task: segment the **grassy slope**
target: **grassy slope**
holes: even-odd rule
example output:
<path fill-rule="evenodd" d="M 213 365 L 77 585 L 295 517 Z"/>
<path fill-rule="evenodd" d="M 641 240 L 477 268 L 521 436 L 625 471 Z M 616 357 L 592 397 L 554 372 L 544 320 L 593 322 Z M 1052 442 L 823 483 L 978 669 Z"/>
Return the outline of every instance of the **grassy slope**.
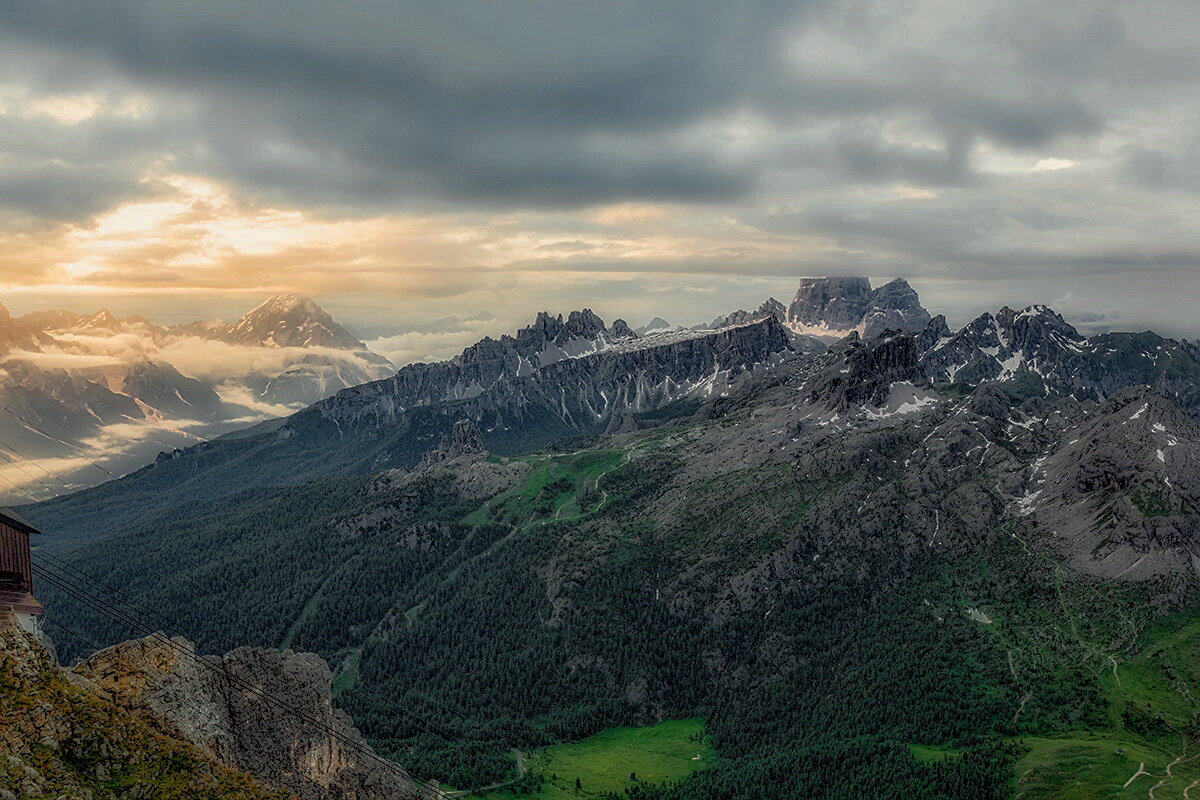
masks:
<path fill-rule="evenodd" d="M 527 761 L 529 769 L 542 774 L 544 780 L 540 789 L 519 795 L 510 790 L 495 790 L 485 796 L 490 800 L 577 800 L 581 797 L 597 797 L 605 793 L 622 793 L 633 784 L 630 773 L 636 773 L 638 783 L 662 784 L 681 780 L 713 763 L 714 758 L 701 719 L 668 720 L 652 726 L 633 728 L 614 728 L 577 742 L 555 745 L 544 749 Z M 576 778 L 580 779 L 581 791 L 578 795 L 574 789 Z"/>
<path fill-rule="evenodd" d="M 962 748 L 914 744 L 908 744 L 907 746 L 914 759 L 921 763 L 932 763 L 961 757 L 963 752 Z"/>
<path fill-rule="evenodd" d="M 1190 797 L 1200 797 L 1200 744 L 1196 740 L 1195 716 L 1200 709 L 1195 698 L 1200 697 L 1200 620 L 1185 618 L 1162 623 L 1144 633 L 1140 649 L 1099 678 L 1111 726 L 1108 730 L 1082 731 L 1054 738 L 1023 738 L 1028 751 L 1017 764 L 1019 790 L 1028 798 L 1123 798 L 1146 797 L 1155 785 L 1154 798 L 1179 797 L 1191 786 Z"/>
<path fill-rule="evenodd" d="M 591 450 L 574 454 L 535 456 L 520 458 L 535 465 L 521 484 L 491 500 L 464 518 L 466 524 L 481 524 L 490 520 L 520 527 L 554 521 L 571 521 L 598 511 L 604 497 L 597 486 L 603 476 L 620 465 L 626 457 L 625 450 Z"/>

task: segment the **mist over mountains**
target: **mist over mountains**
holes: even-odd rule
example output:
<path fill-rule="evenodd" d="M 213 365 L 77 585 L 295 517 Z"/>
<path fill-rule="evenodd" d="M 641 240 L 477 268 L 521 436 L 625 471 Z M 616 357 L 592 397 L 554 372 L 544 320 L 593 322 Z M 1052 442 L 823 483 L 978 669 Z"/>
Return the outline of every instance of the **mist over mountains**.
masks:
<path fill-rule="evenodd" d="M 644 341 L 636 347 L 667 353 L 666 344 L 694 347 L 711 331 L 739 328 L 770 319 L 778 324 L 788 352 L 816 354 L 852 333 L 868 341 L 887 329 L 921 334 L 924 340 L 945 341 L 927 356 L 924 369 L 933 380 L 997 380 L 1011 377 L 1026 357 L 1024 331 L 1041 312 L 985 314 L 952 335 L 942 317 L 931 317 L 910 285 L 901 277 L 873 287 L 867 278 L 805 278 L 787 305 L 771 297 L 753 311 L 739 310 L 687 328 L 657 317 L 635 330 L 619 320 L 610 328 L 587 309 L 564 318 L 544 314 L 514 336 L 475 338 L 498 323 L 486 310 L 443 318 L 425 324 L 364 327 L 366 343 L 309 299 L 287 295 L 272 297 L 232 323 L 215 320 L 163 327 L 141 316 L 119 318 L 104 309 L 88 315 L 59 310 L 0 316 L 0 368 L 4 373 L 0 433 L 15 452 L 38 461 L 35 466 L 0 465 L 6 496 L 15 501 L 90 486 L 144 465 L 156 457 L 268 419 L 283 417 L 342 391 L 388 377 L 398 364 L 416 360 L 436 341 L 437 350 L 456 340 L 474 342 L 452 359 L 405 367 L 395 380 L 421 383 L 420 391 L 403 390 L 386 414 L 417 413 L 414 408 L 452 401 L 480 403 L 479 395 L 498 396 L 498 382 L 526 378 L 557 361 L 606 353 L 616 356 L 623 342 Z M 585 401 L 583 416 L 611 425 L 625 413 L 638 413 L 686 395 L 689 378 L 676 366 L 659 373 L 661 398 L 651 402 L 644 391 L 623 410 L 612 405 L 616 387 Z M 1084 347 L 1085 338 L 1051 312 L 1058 332 L 1041 347 Z M 560 401 L 542 403 L 570 430 L 591 430 Z M 377 466 L 406 463 L 410 456 L 378 456 Z M 352 403 L 357 389 L 336 402 Z M 440 431 L 421 435 L 436 441 Z"/>
<path fill-rule="evenodd" d="M 0 307 L 0 440 L 32 465 L 7 464 L 1 468 L 9 495 L 58 493 L 69 487 L 90 485 L 147 463 L 159 451 L 198 442 L 262 419 L 288 413 L 340 390 L 391 373 L 392 364 L 366 347 L 311 300 L 287 295 L 271 298 L 232 323 L 215 320 L 172 326 L 160 326 L 141 316 L 119 318 L 104 308 L 88 315 L 65 311 L 41 311 L 15 317 Z"/>

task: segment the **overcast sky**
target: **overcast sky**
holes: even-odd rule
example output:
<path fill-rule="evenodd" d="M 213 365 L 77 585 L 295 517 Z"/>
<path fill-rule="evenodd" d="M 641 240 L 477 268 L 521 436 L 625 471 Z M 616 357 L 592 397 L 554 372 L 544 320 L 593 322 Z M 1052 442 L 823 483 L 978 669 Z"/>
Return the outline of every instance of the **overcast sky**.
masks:
<path fill-rule="evenodd" d="M 588 0 L 322 0 L 117 0 L 105 3 L 11 0 L 0 5 L 0 301 L 17 311 L 49 306 L 147 313 L 164 320 L 237 313 L 268 293 L 310 294 L 351 323 L 422 320 L 487 310 L 504 320 L 587 305 L 637 324 L 654 314 L 688 324 L 775 295 L 787 301 L 800 275 L 907 276 L 930 308 L 958 321 L 1003 304 L 1049 303 L 1083 324 L 1199 336 L 1200 260 L 1200 4 L 1193 1 L 974 0 Z"/>

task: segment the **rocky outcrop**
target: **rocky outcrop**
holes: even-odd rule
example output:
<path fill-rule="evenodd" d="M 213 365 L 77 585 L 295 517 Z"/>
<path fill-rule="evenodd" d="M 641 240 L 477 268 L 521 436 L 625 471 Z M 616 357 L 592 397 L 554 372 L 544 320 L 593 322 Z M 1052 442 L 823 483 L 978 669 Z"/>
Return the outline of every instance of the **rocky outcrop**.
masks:
<path fill-rule="evenodd" d="M 637 327 L 634 331 L 637 335 L 641 336 L 658 333 L 669 332 L 678 329 L 678 326 L 674 326 L 670 323 L 660 317 L 654 317 L 644 325 Z"/>
<path fill-rule="evenodd" d="M 554 352 L 549 361 L 535 369 L 527 359 L 518 370 L 506 367 L 511 352 L 505 351 L 498 358 L 482 357 L 483 348 L 502 347 L 504 343 L 486 339 L 454 361 L 438 365 L 417 365 L 400 371 L 395 378 L 348 390 L 290 418 L 298 423 L 313 414 L 349 426 L 394 427 L 400 414 L 422 405 L 445 419 L 439 437 L 464 413 L 477 422 L 485 441 L 525 420 L 542 419 L 553 429 L 587 432 L 602 426 L 617 414 L 647 412 L 692 395 L 710 396 L 724 392 L 740 373 L 771 361 L 789 350 L 788 333 L 772 318 L 748 325 L 709 332 L 683 331 L 642 340 L 625 340 L 568 358 Z M 541 354 L 580 340 L 555 334 Z M 474 376 L 465 397 L 462 391 L 466 374 Z M 463 401 L 451 407 L 431 408 L 443 401 Z M 484 386 L 480 380 L 484 375 L 496 377 Z M 555 320 L 541 315 L 542 322 Z"/>
<path fill-rule="evenodd" d="M 443 437 L 439 447 L 426 453 L 423 459 L 423 463 L 430 464 L 467 456 L 481 456 L 487 453 L 478 428 L 471 419 L 463 419 L 455 422 L 449 435 Z"/>
<path fill-rule="evenodd" d="M 930 321 L 930 315 L 921 305 L 918 294 L 903 278 L 896 278 L 873 291 L 860 323 L 862 336 L 868 340 L 888 330 L 911 332 L 921 331 Z"/>
<path fill-rule="evenodd" d="M 902 383 L 915 387 L 926 382 L 918 360 L 915 336 L 893 332 L 864 343 L 856 333 L 852 333 L 832 351 L 834 357 L 828 366 L 810 382 L 807 388 L 808 402 L 842 412 L 852 406 L 867 404 L 880 407 L 887 401 L 895 384 Z"/>
<path fill-rule="evenodd" d="M 1074 354 L 1082 352 L 1083 337 L 1059 315 L 1045 306 L 1030 306 L 1018 312 L 1005 306 L 994 315 L 985 312 L 952 336 L 944 330 L 922 333 L 923 363 L 932 380 L 974 383 L 1012 378 L 1019 371 L 1047 373 Z"/>
<path fill-rule="evenodd" d="M 872 291 L 869 280 L 863 277 L 833 277 L 829 278 L 810 278 L 802 280 L 794 298 L 788 309 L 787 319 L 789 323 L 808 328 L 822 328 L 832 331 L 848 332 L 855 329 L 862 321 L 870 304 Z"/>
<path fill-rule="evenodd" d="M 615 340 L 624 340 L 637 338 L 637 335 L 624 319 L 615 319 L 611 326 L 609 332 Z"/>
<path fill-rule="evenodd" d="M 1018 311 L 1005 307 L 994 314 L 984 313 L 953 334 L 948 331 L 939 316 L 917 337 L 923 370 L 931 381 L 973 384 L 1016 380 L 1027 385 L 1025 391 L 1080 399 L 1103 400 L 1130 386 L 1149 386 L 1165 397 L 1169 397 L 1194 416 L 1200 416 L 1200 352 L 1188 343 L 1165 338 L 1153 333 L 1107 333 L 1084 339 L 1064 318 L 1046 306 L 1034 305 Z"/>
<path fill-rule="evenodd" d="M 405 775 L 402 769 L 375 756 L 346 715 L 332 706 L 330 696 L 331 672 L 319 655 L 241 647 L 221 657 L 197 656 L 187 640 L 150 637 L 103 649 L 74 668 L 74 673 L 124 706 L 143 707 L 182 738 L 221 763 L 306 800 L 386 800 L 427 796 L 425 788 Z"/>
<path fill-rule="evenodd" d="M 718 328 L 739 325 L 743 325 L 773 317 L 782 323 L 787 322 L 787 308 L 780 302 L 772 297 L 762 303 L 756 311 L 748 311 L 741 309 L 732 313 L 720 320 L 714 327 Z"/>
<path fill-rule="evenodd" d="M 105 693 L 94 682 L 58 667 L 47 649 L 34 637 L 20 628 L 9 609 L 0 609 L 0 798 L 7 800 L 32 800 L 39 798 L 86 800 L 95 797 L 112 797 L 113 786 L 120 787 L 120 796 L 156 800 L 202 798 L 213 800 L 283 800 L 294 796 L 291 792 L 269 788 L 243 771 L 236 770 L 178 734 L 174 727 L 156 714 L 123 697 Z"/>

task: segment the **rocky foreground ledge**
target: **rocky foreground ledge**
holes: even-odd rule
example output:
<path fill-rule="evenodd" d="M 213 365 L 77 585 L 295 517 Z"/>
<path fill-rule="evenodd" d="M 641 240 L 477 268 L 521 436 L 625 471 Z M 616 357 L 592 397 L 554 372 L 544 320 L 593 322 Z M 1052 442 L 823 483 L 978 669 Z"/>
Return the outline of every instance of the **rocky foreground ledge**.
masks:
<path fill-rule="evenodd" d="M 432 791 L 375 758 L 346 715 L 331 706 L 329 668 L 318 655 L 242 647 L 225 655 L 195 657 L 193 645 L 183 639 L 145 638 L 110 647 L 69 669 L 58 667 L 47 644 L 21 629 L 10 611 L 0 609 L 0 800 L 49 797 L 77 800 L 108 796 L 115 786 L 138 798 L 199 798 L 260 800 L 373 800 L 432 797 Z M 282 712 L 280 703 L 297 713 Z"/>

